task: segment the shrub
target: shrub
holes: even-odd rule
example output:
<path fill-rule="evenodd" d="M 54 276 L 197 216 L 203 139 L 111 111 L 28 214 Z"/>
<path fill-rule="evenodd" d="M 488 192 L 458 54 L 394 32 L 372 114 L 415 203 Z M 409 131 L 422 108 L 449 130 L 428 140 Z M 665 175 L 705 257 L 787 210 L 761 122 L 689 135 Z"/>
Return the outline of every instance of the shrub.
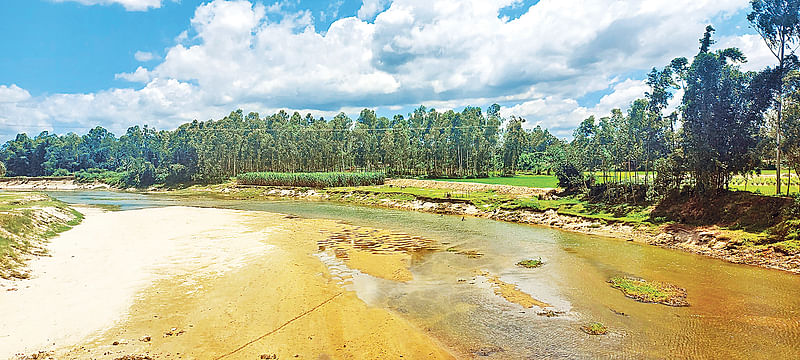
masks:
<path fill-rule="evenodd" d="M 339 172 L 317 173 L 286 173 L 261 172 L 257 173 L 247 173 L 241 174 L 236 177 L 236 183 L 243 185 L 272 186 L 283 186 L 306 187 L 318 188 L 329 187 L 341 187 L 358 186 L 379 185 L 384 183 L 385 177 L 383 173 L 371 172 L 353 173 Z"/>
<path fill-rule="evenodd" d="M 70 174 L 70 173 L 67 169 L 59 168 L 54 171 L 52 175 L 53 176 L 61 177 L 62 176 L 69 176 Z"/>
<path fill-rule="evenodd" d="M 119 186 L 126 175 L 124 172 L 119 172 L 108 170 L 95 168 L 91 168 L 86 170 L 80 171 L 75 173 L 76 182 L 81 183 L 90 183 L 99 182 L 114 186 Z"/>
<path fill-rule="evenodd" d="M 595 179 L 593 176 L 585 175 L 574 165 L 568 162 L 563 162 L 556 165 L 554 172 L 558 180 L 558 185 L 566 191 L 570 192 L 590 186 L 594 183 Z"/>

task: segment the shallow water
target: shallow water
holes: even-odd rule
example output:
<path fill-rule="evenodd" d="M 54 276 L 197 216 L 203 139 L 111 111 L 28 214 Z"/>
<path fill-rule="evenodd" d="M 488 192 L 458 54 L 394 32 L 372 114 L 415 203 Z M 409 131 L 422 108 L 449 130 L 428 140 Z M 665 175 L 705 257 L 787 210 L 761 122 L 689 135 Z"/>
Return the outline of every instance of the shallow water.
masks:
<path fill-rule="evenodd" d="M 355 225 L 385 229 L 433 239 L 446 246 L 477 250 L 485 255 L 476 259 L 444 250 L 415 257 L 410 267 L 414 280 L 404 283 L 380 279 L 348 269 L 334 257 L 319 255 L 341 281 L 367 303 L 399 313 L 446 345 L 461 357 L 498 358 L 585 358 L 608 357 L 637 358 L 800 358 L 800 277 L 784 272 L 728 263 L 692 254 L 595 236 L 570 233 L 547 228 L 499 222 L 483 219 L 455 217 L 324 202 L 292 201 L 233 201 L 202 199 L 181 199 L 164 196 L 92 191 L 88 192 L 55 192 L 50 194 L 68 203 L 113 206 L 121 210 L 174 205 L 188 205 L 286 213 L 311 218 L 335 219 Z M 687 290 L 690 307 L 680 308 L 634 302 L 609 286 L 607 280 L 614 275 L 629 275 L 676 284 Z M 484 278 L 475 276 L 476 271 L 489 271 L 565 314 L 551 318 L 536 315 L 538 308 L 526 309 L 495 295 Z M 596 321 L 606 324 L 612 332 L 606 336 L 589 336 L 579 330 L 579 326 Z M 527 258 L 541 258 L 546 264 L 539 269 L 523 269 L 513 264 Z"/>

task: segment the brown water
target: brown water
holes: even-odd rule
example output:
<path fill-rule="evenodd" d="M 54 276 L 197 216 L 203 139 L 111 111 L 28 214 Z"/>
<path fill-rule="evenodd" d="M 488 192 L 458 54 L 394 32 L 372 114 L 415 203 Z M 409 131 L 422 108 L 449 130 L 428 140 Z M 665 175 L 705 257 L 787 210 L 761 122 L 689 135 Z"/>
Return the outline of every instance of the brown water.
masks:
<path fill-rule="evenodd" d="M 784 272 L 728 263 L 696 255 L 617 240 L 481 219 L 455 217 L 319 202 L 286 201 L 270 202 L 243 202 L 194 199 L 177 201 L 173 198 L 96 192 L 53 193 L 65 201 L 75 203 L 117 205 L 122 209 L 179 204 L 277 212 L 313 218 L 337 219 L 352 224 L 389 230 L 433 240 L 443 247 L 475 250 L 484 256 L 467 256 L 456 251 L 434 251 L 413 257 L 410 269 L 414 280 L 403 282 L 380 279 L 348 268 L 338 259 L 323 252 L 317 254 L 341 280 L 343 284 L 367 303 L 399 313 L 446 345 L 459 357 L 518 359 L 541 358 L 800 358 L 800 277 Z M 679 308 L 635 302 L 609 286 L 606 280 L 616 275 L 630 275 L 674 284 L 687 289 L 690 307 Z M 517 285 L 523 291 L 565 313 L 557 317 L 538 316 L 539 308 L 526 309 L 495 294 L 484 277 L 474 275 L 482 270 L 498 276 L 501 281 Z M 580 331 L 579 327 L 594 321 L 602 322 L 611 330 L 608 336 L 591 336 Z M 540 257 L 546 264 L 539 269 L 526 269 L 515 266 L 516 261 Z"/>

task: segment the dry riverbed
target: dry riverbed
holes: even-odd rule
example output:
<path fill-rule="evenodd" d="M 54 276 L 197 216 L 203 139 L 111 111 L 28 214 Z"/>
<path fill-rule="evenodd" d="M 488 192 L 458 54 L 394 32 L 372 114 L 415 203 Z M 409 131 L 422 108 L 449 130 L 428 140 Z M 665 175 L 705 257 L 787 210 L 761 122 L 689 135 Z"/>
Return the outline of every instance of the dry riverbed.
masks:
<path fill-rule="evenodd" d="M 397 281 L 407 280 L 410 275 L 407 266 L 412 252 L 431 246 L 427 241 L 400 234 L 381 234 L 389 245 L 361 246 L 336 242 L 340 234 L 374 232 L 378 230 L 358 228 L 327 220 L 310 220 L 269 213 L 182 207 L 172 207 L 118 212 L 88 210 L 83 224 L 51 241 L 51 256 L 31 261 L 32 278 L 4 284 L 17 290 L 0 292 L 0 358 L 19 358 L 40 352 L 56 359 L 214 359 L 305 358 L 372 359 L 397 358 L 442 359 L 453 358 L 441 345 L 406 320 L 386 310 L 368 306 L 341 283 L 315 254 L 323 250 L 342 258 L 361 271 Z"/>

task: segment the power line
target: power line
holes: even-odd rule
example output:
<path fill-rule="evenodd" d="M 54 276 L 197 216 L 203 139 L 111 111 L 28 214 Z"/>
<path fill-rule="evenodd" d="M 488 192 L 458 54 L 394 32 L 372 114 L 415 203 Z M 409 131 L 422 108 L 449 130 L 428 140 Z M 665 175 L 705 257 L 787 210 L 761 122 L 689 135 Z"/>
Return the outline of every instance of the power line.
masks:
<path fill-rule="evenodd" d="M 179 130 L 183 130 L 187 132 L 199 131 L 200 132 L 211 132 L 215 131 L 220 132 L 258 131 L 269 132 L 334 132 L 342 132 L 365 131 L 372 132 L 383 131 L 406 130 L 437 130 L 468 129 L 499 128 L 499 126 L 485 125 L 471 125 L 469 126 L 441 127 L 408 127 L 396 128 L 392 127 L 388 128 L 360 128 L 356 127 L 344 129 L 324 129 L 304 127 L 287 129 L 241 128 L 195 128 L 185 129 L 167 130 L 165 131 L 175 132 Z M 62 126 L 55 126 L 52 128 L 69 129 L 91 129 L 94 127 Z M 2 124 L 24 128 L 42 128 L 37 126 L 6 124 Z"/>

